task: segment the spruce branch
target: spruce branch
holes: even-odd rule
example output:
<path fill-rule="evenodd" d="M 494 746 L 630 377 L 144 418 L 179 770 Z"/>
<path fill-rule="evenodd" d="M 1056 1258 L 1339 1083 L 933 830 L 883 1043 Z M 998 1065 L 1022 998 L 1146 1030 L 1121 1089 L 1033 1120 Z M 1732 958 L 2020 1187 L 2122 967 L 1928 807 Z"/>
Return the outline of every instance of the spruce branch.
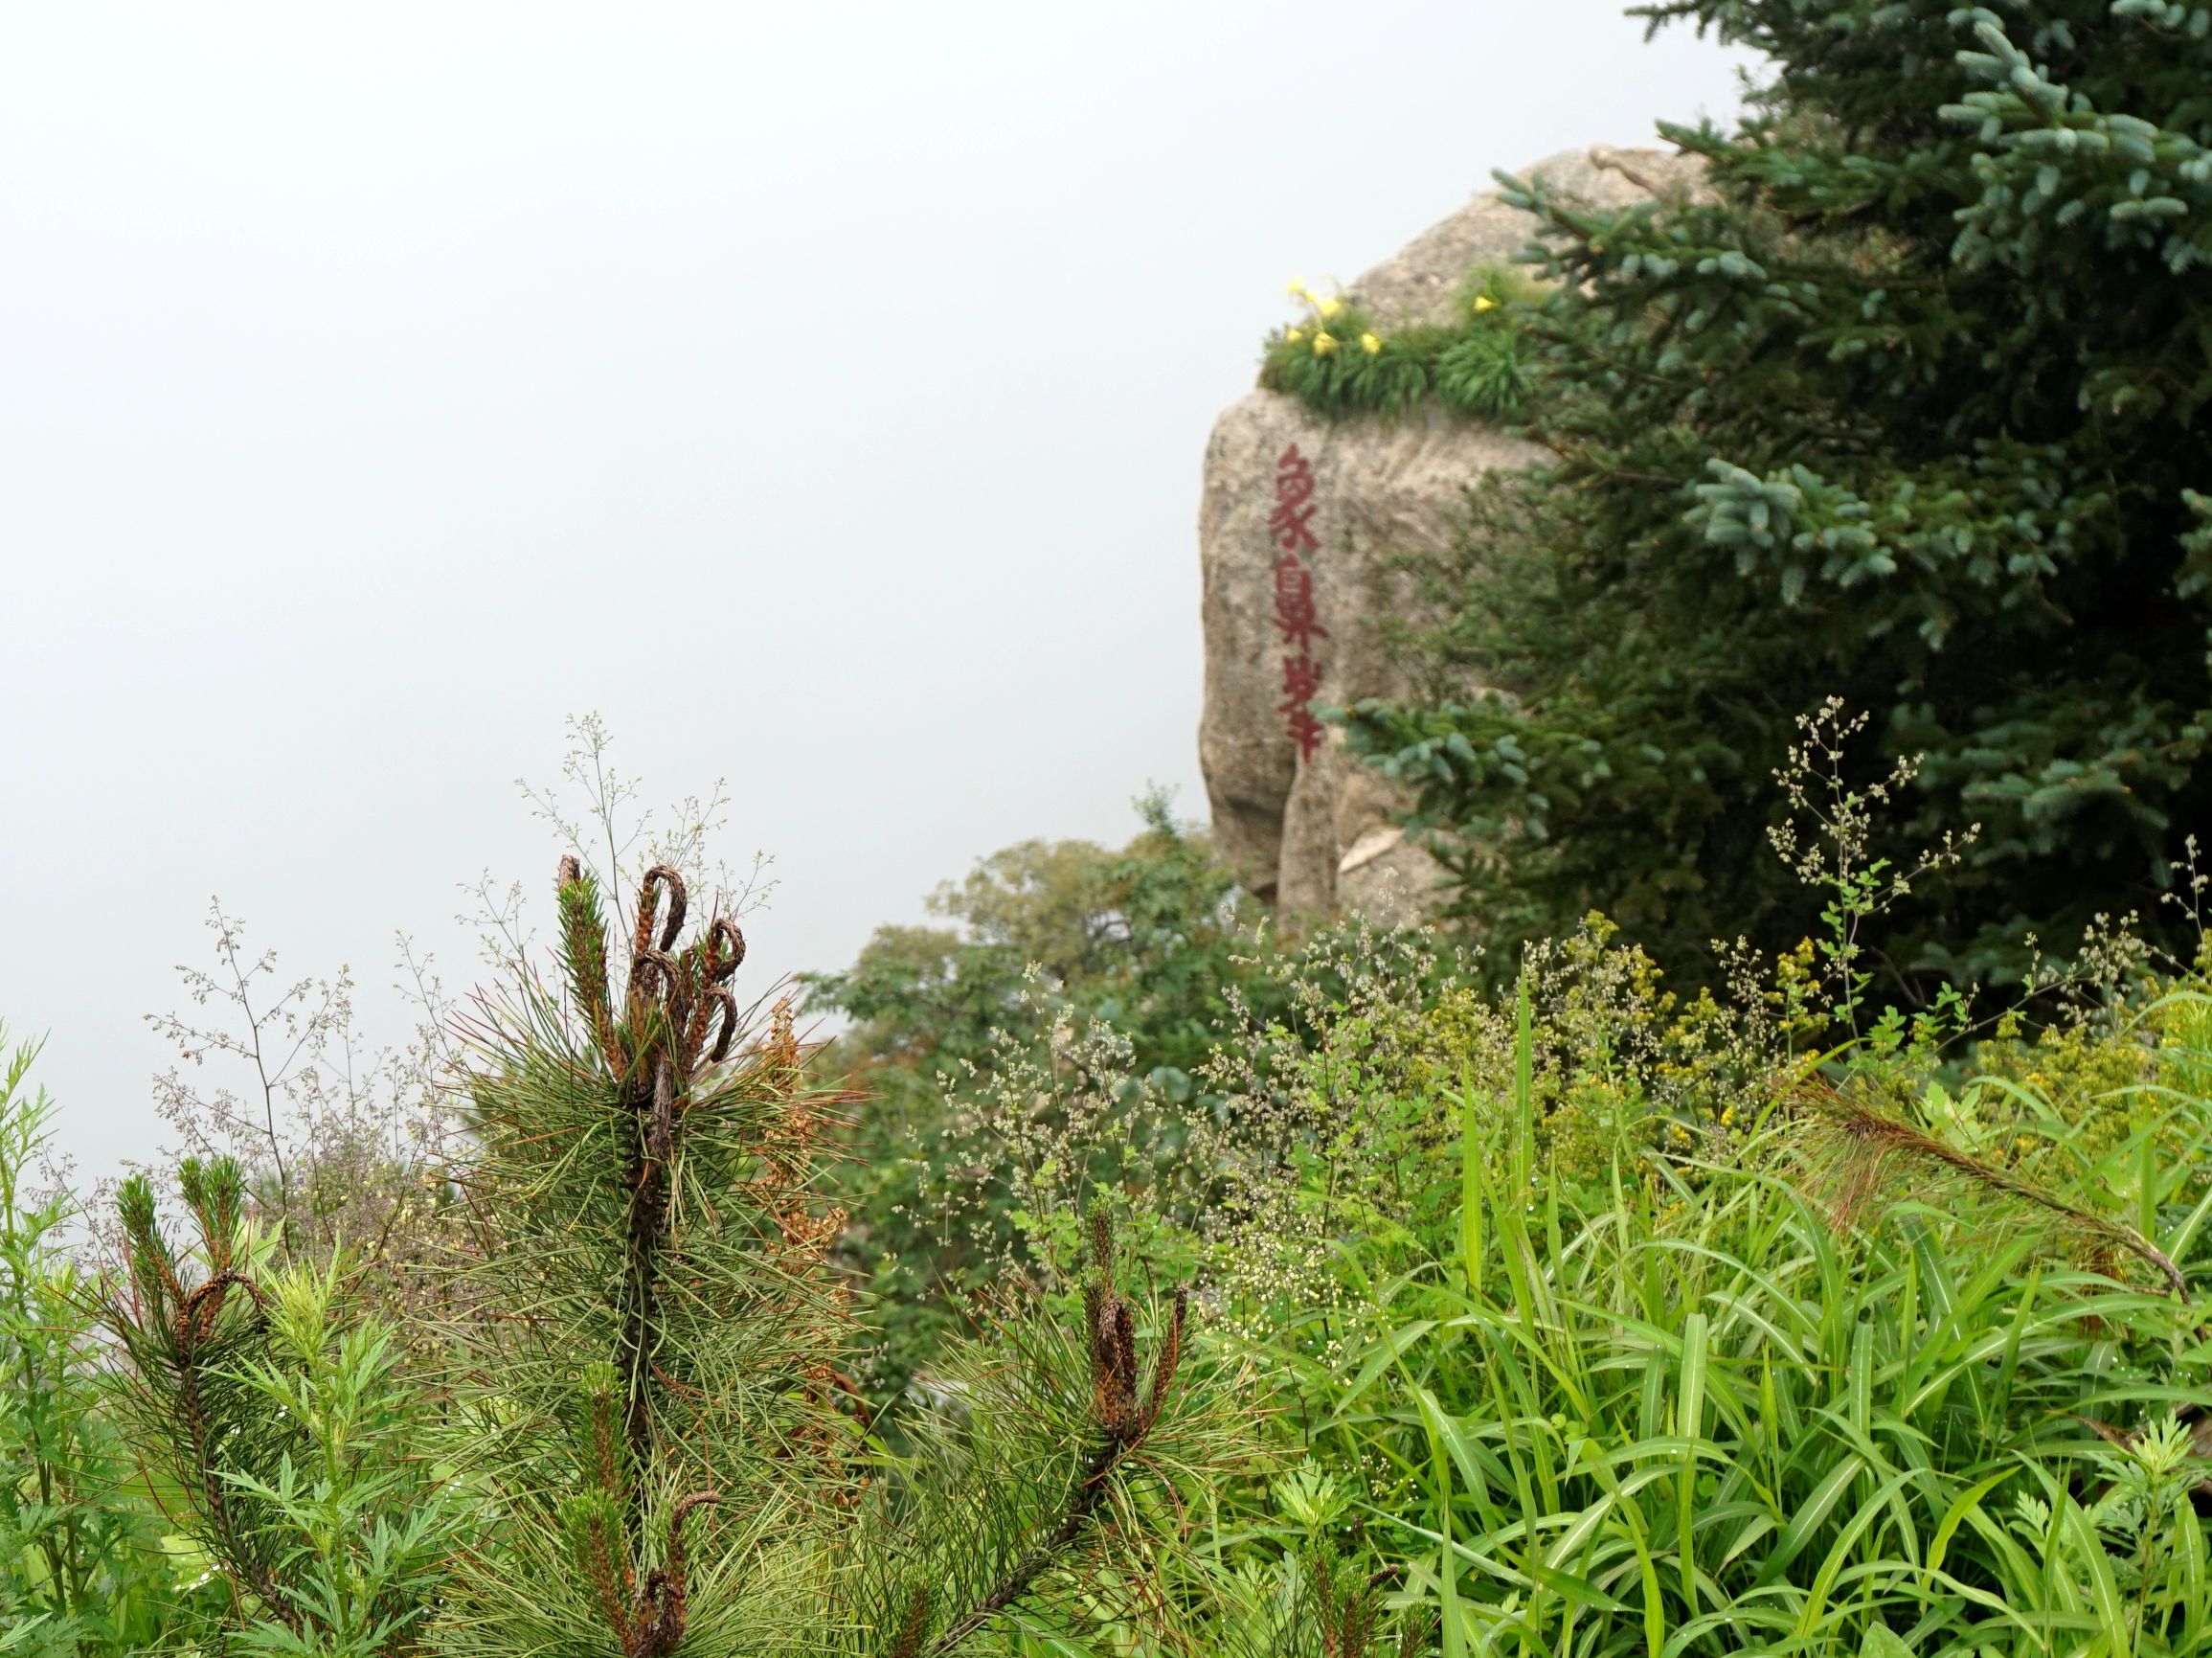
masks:
<path fill-rule="evenodd" d="M 214 1272 L 225 1272 L 231 1264 L 234 1238 L 243 1211 L 243 1182 L 235 1160 L 218 1160 L 210 1164 L 197 1157 L 185 1157 L 178 1169 L 179 1190 L 199 1224 L 209 1265 Z"/>
<path fill-rule="evenodd" d="M 563 1513 L 578 1568 L 591 1586 L 603 1619 L 628 1652 L 631 1645 L 629 1610 L 633 1593 L 633 1579 L 617 1542 L 620 1531 L 616 1503 L 608 1493 L 593 1493 L 571 1500 Z"/>
<path fill-rule="evenodd" d="M 129 1278 L 148 1317 L 157 1322 L 166 1317 L 169 1307 L 182 1303 L 184 1296 L 175 1264 L 158 1223 L 156 1203 L 150 1183 L 139 1174 L 124 1180 L 117 1198 L 119 1218 L 124 1234 Z"/>
<path fill-rule="evenodd" d="M 1059 1563 L 1063 1555 L 1084 1531 L 1105 1495 L 1108 1477 L 1119 1463 L 1124 1446 L 1110 1438 L 1091 1450 L 1078 1473 L 1065 1508 L 1054 1527 L 1011 1568 L 967 1613 L 940 1634 L 928 1650 L 934 1655 L 950 1653 L 1027 1595 L 1046 1571 Z"/>
<path fill-rule="evenodd" d="M 1399 1645 L 1399 1658 L 1413 1658 L 1425 1648 L 1433 1636 L 1436 1621 L 1433 1612 L 1422 1612 L 1407 1618 Z"/>

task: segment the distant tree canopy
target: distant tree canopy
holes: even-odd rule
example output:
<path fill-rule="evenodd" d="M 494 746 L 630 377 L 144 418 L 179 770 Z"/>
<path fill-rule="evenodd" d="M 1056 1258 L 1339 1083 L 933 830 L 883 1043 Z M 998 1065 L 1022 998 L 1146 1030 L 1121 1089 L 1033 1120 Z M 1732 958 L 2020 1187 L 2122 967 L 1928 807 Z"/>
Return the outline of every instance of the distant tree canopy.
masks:
<path fill-rule="evenodd" d="M 852 1017 L 846 1049 L 876 1063 L 931 1073 L 961 1062 L 987 1063 L 994 1030 L 1005 1026 L 1031 984 L 1048 983 L 1080 1008 L 1117 1025 L 1155 1064 L 1189 1067 L 1206 1053 L 1229 986 L 1237 980 L 1238 933 L 1251 918 L 1230 874 L 1215 860 L 1205 837 L 1177 823 L 1164 795 L 1154 793 L 1138 801 L 1144 830 L 1118 852 L 1082 841 L 1025 841 L 981 860 L 963 882 L 943 884 L 927 902 L 949 927 L 880 927 L 849 969 L 811 980 L 813 1002 Z"/>
<path fill-rule="evenodd" d="M 1129 1044 L 1130 1069 L 1185 1099 L 1240 987 L 1262 1004 L 1274 992 L 1252 960 L 1260 946 L 1247 930 L 1257 915 L 1201 834 L 1178 823 L 1163 793 L 1138 801 L 1143 829 L 1119 851 L 1082 841 L 1025 841 L 982 860 L 963 881 L 939 887 L 928 906 L 951 925 L 880 927 L 849 969 L 810 979 L 809 1005 L 851 1019 L 831 1058 L 855 1078 L 859 1094 L 838 1193 L 853 1220 L 840 1246 L 841 1259 L 871 1283 L 886 1328 L 877 1381 L 898 1386 L 959 1318 L 959 1301 L 996 1277 L 1007 1218 L 953 1228 L 933 1225 L 934 1189 L 951 1170 L 989 1154 L 972 1144 L 956 1105 L 1013 1053 L 1035 1050 L 1055 1013 L 1104 1024 Z"/>
<path fill-rule="evenodd" d="M 1792 943 L 1808 920 L 1792 875 L 1765 844 L 1795 716 L 1834 695 L 1875 715 L 1868 777 L 1915 753 L 1926 762 L 1887 824 L 1891 856 L 1981 826 L 1964 863 L 1911 900 L 1888 965 L 1903 985 L 2017 976 L 2036 936 L 2063 949 L 2098 912 L 2139 911 L 2150 932 L 2178 920 L 2161 902 L 2191 829 L 2212 823 L 2207 644 L 2212 602 L 2212 44 L 2202 12 L 2152 0 L 2079 0 L 1966 9 L 1936 0 L 1673 0 L 1641 10 L 1657 26 L 1683 20 L 1771 55 L 1772 71 L 1739 131 L 1662 129 L 1709 169 L 1699 198 L 1591 215 L 1531 184 L 1515 196 L 1546 221 L 1550 295 L 1520 317 L 1531 374 L 1528 429 L 1557 460 L 1483 488 L 1462 547 L 1424 572 L 1436 623 L 1404 641 L 1429 693 L 1348 712 L 1354 748 L 1418 789 L 1419 818 L 1456 868 L 1460 904 L 1493 937 L 1557 935 L 1597 906 L 1674 965 L 1700 962 L 1714 938 Z M 1512 693 L 1468 697 L 1469 675 Z"/>

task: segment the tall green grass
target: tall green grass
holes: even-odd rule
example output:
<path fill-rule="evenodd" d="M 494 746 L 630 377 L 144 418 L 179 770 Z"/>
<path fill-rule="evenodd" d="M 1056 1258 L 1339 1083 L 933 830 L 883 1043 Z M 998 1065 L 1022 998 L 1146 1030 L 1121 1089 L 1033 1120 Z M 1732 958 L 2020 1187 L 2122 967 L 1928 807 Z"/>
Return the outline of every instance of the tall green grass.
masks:
<path fill-rule="evenodd" d="M 1432 1604 L 1447 1658 L 1465 1654 L 2158 1654 L 2212 1651 L 2212 1569 L 2191 1489 L 2208 1474 L 2206 1310 L 2108 1261 L 2072 1260 L 2063 1238 L 1998 1194 L 1930 1185 L 1943 1203 L 1915 1199 L 1912 1185 L 1849 1233 L 1831 1224 L 1795 1145 L 1803 1124 L 1785 1100 L 1726 1161 L 1679 1160 L 1574 1184 L 1539 1166 L 1526 998 L 1509 1099 L 1460 1098 L 1462 1207 L 1453 1242 L 1411 1270 L 1369 1282 L 1359 1249 L 1344 1263 L 1368 1303 L 1366 1324 L 1325 1373 L 1330 1406 L 1314 1442 L 1330 1460 L 1393 1474 L 1407 1502 L 1369 1505 L 1367 1522 L 1408 1552 L 1403 1598 Z M 2108 1102 L 2127 1127 L 2089 1136 L 2045 1108 L 2040 1130 L 2062 1138 L 2063 1199 L 2118 1215 L 2186 1269 L 2212 1212 L 2201 996 L 2172 998 L 2155 1074 Z"/>

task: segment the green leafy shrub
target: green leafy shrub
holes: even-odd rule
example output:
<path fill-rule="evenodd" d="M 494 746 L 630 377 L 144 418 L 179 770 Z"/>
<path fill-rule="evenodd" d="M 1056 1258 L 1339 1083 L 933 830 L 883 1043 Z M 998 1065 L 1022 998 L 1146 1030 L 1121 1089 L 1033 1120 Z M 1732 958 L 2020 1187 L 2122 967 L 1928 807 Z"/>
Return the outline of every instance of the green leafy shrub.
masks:
<path fill-rule="evenodd" d="M 179 1253 L 159 1217 L 152 1186 L 142 1174 L 125 1181 L 118 1200 L 128 1276 L 107 1302 L 106 1320 L 126 1362 L 118 1397 L 149 1473 L 227 1589 L 227 1604 L 208 1623 L 235 1650 L 371 1658 L 418 1647 L 441 1591 L 464 1516 L 426 1447 L 421 1429 L 437 1416 L 429 1393 L 402 1371 L 400 1331 L 378 1316 L 350 1316 L 340 1292 L 341 1258 L 321 1270 L 279 1261 L 276 1234 L 249 1221 L 243 1173 L 234 1161 L 187 1159 L 178 1181 L 198 1236 L 192 1250 Z"/>
<path fill-rule="evenodd" d="M 11 1044 L 0 1032 L 0 1649 L 34 1655 L 140 1653 L 157 1648 L 174 1632 L 195 1628 L 213 1602 L 195 1554 L 172 1546 L 158 1513 L 134 1486 L 135 1463 L 125 1422 L 112 1408 L 111 1379 L 93 1312 L 94 1283 L 64 1241 L 83 1218 L 62 1184 L 39 1192 L 37 1162 L 54 1110 L 50 1100 L 28 1087 L 35 1047 Z"/>
<path fill-rule="evenodd" d="M 893 1397 L 949 1337 L 971 1325 L 1022 1235 L 1003 1187 L 980 1193 L 966 1172 L 995 1166 L 1000 1155 L 966 1105 L 1003 1071 L 1049 1049 L 1059 1022 L 1108 1027 L 1126 1047 L 1121 1064 L 1165 1095 L 1193 1100 L 1219 1025 L 1240 993 L 1264 994 L 1258 916 L 1197 830 L 1177 822 L 1163 794 L 1140 799 L 1141 832 L 1117 851 L 1080 842 L 1026 842 L 984 858 L 962 883 L 941 887 L 929 905 L 952 926 L 879 928 L 850 967 L 806 980 L 808 1007 L 851 1021 L 822 1063 L 846 1075 L 852 1094 L 828 1191 L 848 1213 L 836 1260 L 872 1291 L 868 1315 L 881 1334 L 864 1374 L 872 1389 Z"/>

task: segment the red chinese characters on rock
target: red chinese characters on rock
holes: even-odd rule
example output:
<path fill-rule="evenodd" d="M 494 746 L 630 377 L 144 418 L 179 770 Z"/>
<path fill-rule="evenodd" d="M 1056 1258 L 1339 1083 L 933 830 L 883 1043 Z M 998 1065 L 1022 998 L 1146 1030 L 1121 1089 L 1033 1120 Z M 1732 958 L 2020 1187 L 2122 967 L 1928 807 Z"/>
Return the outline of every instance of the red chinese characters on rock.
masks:
<path fill-rule="evenodd" d="M 1311 466 L 1294 443 L 1279 457 L 1275 481 L 1275 505 L 1268 522 L 1271 538 L 1284 553 L 1275 565 L 1275 620 L 1283 645 L 1291 648 L 1281 657 L 1283 700 L 1277 710 L 1287 716 L 1289 734 L 1298 746 L 1301 762 L 1310 761 L 1321 747 L 1324 732 L 1310 707 L 1321 685 L 1321 667 L 1313 654 L 1313 641 L 1329 637 L 1318 621 L 1312 570 L 1298 557 L 1299 549 L 1318 550 L 1319 543 L 1312 527 L 1315 485 Z"/>
<path fill-rule="evenodd" d="M 1308 655 L 1302 654 L 1283 658 L 1283 688 L 1286 699 L 1277 709 L 1288 715 L 1288 732 L 1298 748 L 1301 761 L 1310 761 L 1322 744 L 1324 730 L 1312 711 L 1311 703 L 1320 685 L 1320 667 Z"/>
<path fill-rule="evenodd" d="M 1276 504 L 1269 518 L 1269 530 L 1276 544 L 1294 556 L 1299 549 L 1318 550 L 1319 543 L 1310 527 L 1316 509 L 1311 500 L 1316 488 L 1310 465 L 1293 443 L 1279 459 L 1275 486 Z"/>

